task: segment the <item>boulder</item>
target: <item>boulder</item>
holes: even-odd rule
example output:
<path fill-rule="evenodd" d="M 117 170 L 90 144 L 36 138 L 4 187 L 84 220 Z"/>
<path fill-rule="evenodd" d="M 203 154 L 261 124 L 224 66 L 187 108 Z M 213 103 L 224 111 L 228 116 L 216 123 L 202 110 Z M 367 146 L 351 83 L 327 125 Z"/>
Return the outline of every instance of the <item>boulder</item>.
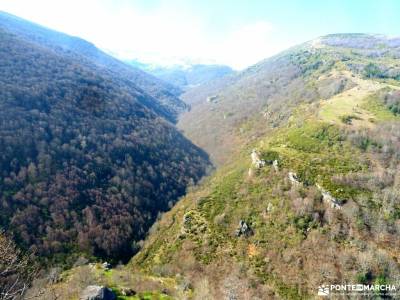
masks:
<path fill-rule="evenodd" d="M 113 267 L 112 266 L 110 263 L 106 262 L 105 261 L 102 265 L 103 269 L 108 270 L 109 270 Z"/>
<path fill-rule="evenodd" d="M 238 237 L 242 236 L 242 235 L 247 237 L 253 234 L 253 232 L 249 225 L 244 221 L 242 220 L 240 220 L 238 229 L 236 230 L 235 235 Z"/>
<path fill-rule="evenodd" d="M 79 299 L 82 300 L 116 300 L 116 296 L 114 292 L 110 289 L 106 287 L 102 286 L 93 285 L 86 287 L 84 291 L 82 293 Z"/>
<path fill-rule="evenodd" d="M 134 296 L 136 295 L 136 291 L 130 288 L 123 288 L 121 291 L 121 295 L 124 296 Z"/>
<path fill-rule="evenodd" d="M 272 164 L 275 171 L 276 172 L 278 172 L 279 171 L 278 160 L 274 160 Z"/>
<path fill-rule="evenodd" d="M 290 181 L 293 184 L 291 185 L 300 186 L 301 184 L 301 182 L 299 181 L 297 176 L 296 173 L 293 172 L 289 172 L 288 175 L 288 177 Z"/>
<path fill-rule="evenodd" d="M 339 211 L 342 207 L 341 203 L 335 198 L 327 191 L 321 186 L 318 184 L 316 184 L 316 186 L 321 193 L 323 198 L 323 201 L 329 204 L 330 204 L 331 208 L 338 209 Z"/>

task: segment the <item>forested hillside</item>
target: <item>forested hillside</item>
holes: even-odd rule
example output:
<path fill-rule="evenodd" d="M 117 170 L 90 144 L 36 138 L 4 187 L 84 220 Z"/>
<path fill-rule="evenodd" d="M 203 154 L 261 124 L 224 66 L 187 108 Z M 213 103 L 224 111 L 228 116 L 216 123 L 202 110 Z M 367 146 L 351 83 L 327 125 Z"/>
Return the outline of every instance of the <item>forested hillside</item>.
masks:
<path fill-rule="evenodd" d="M 179 99 L 180 89 L 136 68 L 129 66 L 118 60 L 104 53 L 89 42 L 77 37 L 73 37 L 41 26 L 22 19 L 4 12 L 0 12 L 0 27 L 10 33 L 17 35 L 19 39 L 44 47 L 64 57 L 70 58 L 77 62 L 81 65 L 91 69 L 94 72 L 100 71 L 127 85 L 131 85 L 146 92 L 146 94 L 153 98 L 151 103 L 152 109 L 155 109 L 170 121 L 175 122 L 179 113 L 187 109 L 187 105 Z"/>
<path fill-rule="evenodd" d="M 42 259 L 60 263 L 73 263 L 79 255 L 94 256 L 116 260 L 129 258 L 138 248 L 137 243 L 141 240 L 159 213 L 168 209 L 185 193 L 187 187 L 197 181 L 204 175 L 209 164 L 207 155 L 180 134 L 168 120 L 173 121 L 180 108 L 185 106 L 172 94 L 166 94 L 164 88 L 156 79 L 148 86 L 153 77 L 124 65 L 107 56 L 92 46 L 89 52 L 101 55 L 101 63 L 82 50 L 81 46 L 87 46 L 86 42 L 80 41 L 78 46 L 65 45 L 65 40 L 75 43 L 76 39 L 40 28 L 25 21 L 1 14 L 0 22 L 0 227 L 13 237 L 18 246 L 25 250 L 29 249 Z"/>
<path fill-rule="evenodd" d="M 356 283 L 368 285 L 397 285 L 400 274 L 399 254 L 400 212 L 400 125 L 399 40 L 360 34 L 324 36 L 299 46 L 264 61 L 231 78 L 188 92 L 185 97 L 192 95 L 193 110 L 179 123 L 197 142 L 202 141 L 216 158 L 222 152 L 224 165 L 182 199 L 153 226 L 143 248 L 125 267 L 105 271 L 100 268 L 83 267 L 74 269 L 65 280 L 53 286 L 66 295 L 76 295 L 81 288 L 71 289 L 70 281 L 80 286 L 82 274 L 88 274 L 98 283 L 112 287 L 118 294 L 126 287 L 134 288 L 143 294 L 151 283 L 158 291 L 178 299 L 310 299 L 316 298 L 318 285 Z M 370 293 L 370 299 L 397 299 L 388 291 Z"/>

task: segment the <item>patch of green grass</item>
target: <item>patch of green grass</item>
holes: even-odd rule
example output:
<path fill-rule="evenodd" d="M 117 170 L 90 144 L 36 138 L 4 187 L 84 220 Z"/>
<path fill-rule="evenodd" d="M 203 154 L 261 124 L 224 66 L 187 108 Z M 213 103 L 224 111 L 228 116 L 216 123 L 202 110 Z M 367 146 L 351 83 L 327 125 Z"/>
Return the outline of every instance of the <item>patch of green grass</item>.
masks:
<path fill-rule="evenodd" d="M 312 228 L 316 228 L 318 227 L 318 223 L 317 223 L 313 220 L 311 216 L 307 215 L 303 216 L 297 216 L 293 218 L 293 222 L 296 228 L 302 232 L 303 233 L 305 233 L 308 229 Z"/>
<path fill-rule="evenodd" d="M 353 114 L 349 115 L 346 115 L 340 116 L 340 120 L 345 124 L 350 125 L 352 124 L 352 120 L 361 120 L 361 118 Z"/>
<path fill-rule="evenodd" d="M 217 179 L 217 181 L 212 190 L 209 196 L 202 198 L 199 202 L 199 207 L 205 215 L 208 220 L 212 221 L 215 217 L 223 212 L 225 205 L 227 201 L 233 201 L 237 196 L 237 188 L 239 183 L 243 177 L 243 169 L 239 168 L 241 169 L 231 171 L 222 177 Z"/>
<path fill-rule="evenodd" d="M 320 115 L 324 121 L 325 120 L 329 122 L 335 122 L 340 121 L 340 116 L 353 114 L 354 110 L 357 106 L 360 100 L 350 96 L 339 96 L 334 99 L 324 103 L 320 112 Z"/>
<path fill-rule="evenodd" d="M 319 183 L 335 197 L 339 199 L 345 199 L 352 198 L 360 192 L 364 192 L 351 187 L 335 183 L 331 180 L 334 175 L 345 174 L 352 172 L 357 172 L 367 168 L 368 166 L 355 158 L 360 156 L 359 150 L 351 146 L 351 144 L 345 140 L 345 134 L 336 126 L 318 122 L 306 123 L 301 127 L 289 128 L 280 131 L 270 142 L 268 146 L 270 150 L 278 152 L 282 160 L 281 165 L 290 170 L 296 172 L 301 182 L 307 186 Z"/>
<path fill-rule="evenodd" d="M 337 127 L 328 124 L 317 122 L 308 122 L 299 127 L 293 127 L 285 129 L 278 133 L 278 135 L 272 138 L 272 144 L 284 145 L 289 148 L 307 153 L 318 153 L 325 149 L 328 146 L 332 146 L 343 140 L 343 137 L 340 131 Z"/>
<path fill-rule="evenodd" d="M 159 292 L 143 292 L 136 294 L 138 295 L 130 296 L 122 296 L 119 290 L 117 289 L 113 289 L 117 296 L 117 300 L 173 300 L 173 297 L 170 296 Z"/>
<path fill-rule="evenodd" d="M 280 160 L 279 153 L 275 151 L 267 150 L 268 151 L 263 151 L 261 154 L 261 159 L 265 161 L 266 163 L 270 164 L 275 160 Z"/>
<path fill-rule="evenodd" d="M 105 278 L 111 280 L 113 275 L 113 270 L 106 270 L 102 272 L 104 273 L 103 274 Z"/>
<path fill-rule="evenodd" d="M 281 299 L 301 300 L 302 299 L 310 299 L 310 295 L 305 292 L 303 292 L 297 286 L 293 286 L 287 283 L 274 274 L 272 274 L 269 272 L 265 272 L 264 270 L 267 265 L 265 261 L 262 258 L 258 257 L 253 259 L 251 263 L 254 270 L 255 274 L 264 284 L 268 284 L 274 286 Z"/>
<path fill-rule="evenodd" d="M 375 115 L 378 121 L 389 121 L 400 120 L 400 117 L 395 114 L 388 109 L 378 98 L 375 94 L 372 96 L 368 97 L 364 102 L 361 107 L 364 109 L 369 111 Z"/>
<path fill-rule="evenodd" d="M 356 283 L 361 284 L 368 284 L 370 282 L 371 278 L 371 274 L 368 272 L 360 272 L 356 274 Z"/>

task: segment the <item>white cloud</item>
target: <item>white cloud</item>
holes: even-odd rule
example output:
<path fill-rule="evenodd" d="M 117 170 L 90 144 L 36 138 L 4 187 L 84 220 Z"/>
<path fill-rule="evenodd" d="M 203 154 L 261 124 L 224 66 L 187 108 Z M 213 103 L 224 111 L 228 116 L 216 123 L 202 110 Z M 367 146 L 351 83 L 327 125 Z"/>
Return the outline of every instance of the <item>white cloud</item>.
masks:
<path fill-rule="evenodd" d="M 261 21 L 245 24 L 227 32 L 210 31 L 205 21 L 191 11 L 175 11 L 166 5 L 161 5 L 155 9 L 148 11 L 143 11 L 136 7 L 129 1 L 114 2 L 109 0 L 73 0 L 65 1 L 43 0 L 30 1 L 16 0 L 2 0 L 0 4 L 0 10 L 4 10 L 64 32 L 84 38 L 94 43 L 98 46 L 122 58 L 138 58 L 149 62 L 161 64 L 172 64 L 184 60 L 225 64 L 241 69 L 254 63 L 283 49 L 283 45 L 278 42 L 276 29 L 269 22 Z"/>
<path fill-rule="evenodd" d="M 260 21 L 254 23 L 248 24 L 228 34 L 226 38 L 221 40 L 221 42 L 216 49 L 216 60 L 221 61 L 222 63 L 230 65 L 240 69 L 255 63 L 272 54 L 276 51 L 274 44 L 272 41 L 274 30 L 273 26 L 269 23 L 264 21 Z"/>
<path fill-rule="evenodd" d="M 115 53 L 122 58 L 138 58 L 142 61 L 166 65 L 177 64 L 187 61 L 193 61 L 199 63 L 216 63 L 229 65 L 237 69 L 242 69 L 282 50 L 283 46 L 273 38 L 277 34 L 270 23 L 262 21 L 248 24 L 219 36 L 208 36 L 204 26 L 199 22 L 187 19 L 172 19 L 163 15 L 151 15 L 149 16 L 136 16 L 135 21 L 131 21 L 131 25 L 118 41 L 111 43 L 109 38 L 104 45 L 99 45 Z M 133 39 L 125 39 L 130 35 Z M 111 44 L 119 46 L 111 48 Z M 135 27 L 139 30 L 131 29 Z"/>

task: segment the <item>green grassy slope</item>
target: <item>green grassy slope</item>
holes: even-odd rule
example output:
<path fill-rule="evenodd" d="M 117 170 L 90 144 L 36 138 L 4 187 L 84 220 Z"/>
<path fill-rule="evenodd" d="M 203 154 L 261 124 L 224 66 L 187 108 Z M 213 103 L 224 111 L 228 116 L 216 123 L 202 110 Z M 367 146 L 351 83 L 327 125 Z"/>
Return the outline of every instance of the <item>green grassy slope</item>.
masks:
<path fill-rule="evenodd" d="M 399 210 L 398 177 L 398 139 L 399 115 L 392 109 L 398 104 L 398 87 L 395 79 L 368 74 L 368 66 L 373 62 L 381 69 L 397 69 L 398 64 L 386 56 L 373 59 L 359 51 L 318 44 L 313 53 L 305 59 L 303 69 L 300 76 L 305 85 L 292 88 L 297 78 L 289 82 L 286 98 L 274 103 L 267 103 L 267 118 L 257 113 L 249 114 L 235 106 L 245 105 L 241 97 L 222 100 L 215 109 L 191 121 L 200 124 L 219 109 L 233 108 L 232 119 L 237 114 L 244 114 L 228 125 L 215 125 L 211 139 L 222 134 L 221 127 L 243 143 L 234 145 L 236 153 L 216 174 L 195 191 L 186 197 L 159 222 L 142 251 L 131 263 L 150 273 L 169 274 L 184 273 L 193 283 L 194 296 L 198 293 L 216 299 L 230 293 L 240 298 L 248 297 L 293 299 L 314 297 L 317 285 L 335 282 L 394 282 L 399 271 L 397 227 Z M 255 147 L 266 161 L 277 159 L 279 167 L 277 172 L 271 165 L 248 172 L 251 167 L 250 152 Z M 236 237 L 234 233 L 242 219 L 252 228 L 253 234 L 248 237 Z M 339 202 L 342 209 L 335 209 L 325 202 L 319 185 Z M 288 178 L 288 172 L 295 172 L 301 185 L 293 185 Z M 329 83 L 338 81 L 345 85 L 328 93 Z M 319 90 L 315 97 L 305 98 L 309 90 Z M 290 57 L 304 58 L 302 50 Z M 220 143 L 215 151 L 220 151 L 227 145 Z M 198 133 L 203 140 L 211 137 Z M 199 110 L 210 104 L 199 104 Z M 330 67 L 315 67 L 325 64 Z"/>
<path fill-rule="evenodd" d="M 375 146 L 366 147 L 358 143 L 351 125 L 317 120 L 317 115 L 302 119 L 303 114 L 294 117 L 288 126 L 274 130 L 266 137 L 254 144 L 266 161 L 271 157 L 277 158 L 280 167 L 277 172 L 271 165 L 248 172 L 251 167 L 250 148 L 246 146 L 234 162 L 223 168 L 194 192 L 186 197 L 158 223 L 140 254 L 133 259 L 132 265 L 153 274 L 172 276 L 177 273 L 185 274 L 193 284 L 193 295 L 206 293 L 213 299 L 219 299 L 227 293 L 235 294 L 240 300 L 247 296 L 263 298 L 267 295 L 272 298 L 293 299 L 308 299 L 316 294 L 316 287 L 321 284 L 339 282 L 363 282 L 373 283 L 384 278 L 385 282 L 394 282 L 400 270 L 397 260 L 399 240 L 396 236 L 399 210 L 397 195 L 390 204 L 381 197 L 396 192 L 396 183 L 389 178 L 400 176 L 397 170 L 397 159 L 393 158 L 393 165 L 382 172 L 382 166 L 388 161 L 380 156 L 381 141 L 374 140 L 378 131 L 387 121 L 371 111 L 375 118 L 374 129 L 370 129 L 367 136 Z M 328 203 L 324 202 L 316 184 L 320 185 L 341 203 L 341 209 L 332 209 Z M 234 236 L 240 220 L 244 220 L 252 229 L 253 234 L 248 237 Z M 296 172 L 302 185 L 293 185 L 288 178 L 288 172 Z M 225 285 L 226 276 L 236 284 Z"/>

